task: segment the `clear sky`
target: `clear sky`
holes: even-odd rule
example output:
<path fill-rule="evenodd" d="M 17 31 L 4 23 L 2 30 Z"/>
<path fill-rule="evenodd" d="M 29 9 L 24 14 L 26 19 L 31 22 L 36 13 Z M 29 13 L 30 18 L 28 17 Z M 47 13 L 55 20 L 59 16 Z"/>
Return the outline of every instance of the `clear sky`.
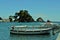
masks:
<path fill-rule="evenodd" d="M 16 11 L 17 12 L 20 10 L 28 10 L 30 14 L 35 20 L 39 17 L 41 17 L 45 20 L 49 20 L 48 19 L 52 21 L 60 21 L 60 0 L 0 0 L 0 17 L 4 18 L 8 18 L 10 15 L 14 15 Z"/>

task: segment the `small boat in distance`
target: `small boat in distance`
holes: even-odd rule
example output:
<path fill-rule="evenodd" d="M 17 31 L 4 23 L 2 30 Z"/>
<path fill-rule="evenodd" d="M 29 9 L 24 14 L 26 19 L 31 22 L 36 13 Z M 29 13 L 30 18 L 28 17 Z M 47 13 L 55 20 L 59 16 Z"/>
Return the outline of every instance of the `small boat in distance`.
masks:
<path fill-rule="evenodd" d="M 52 28 L 50 27 L 45 27 L 39 26 L 41 27 L 35 27 L 33 26 L 29 27 L 26 25 L 22 25 L 20 26 L 11 26 L 10 33 L 11 34 L 44 34 L 48 33 L 49 34 L 51 32 Z"/>

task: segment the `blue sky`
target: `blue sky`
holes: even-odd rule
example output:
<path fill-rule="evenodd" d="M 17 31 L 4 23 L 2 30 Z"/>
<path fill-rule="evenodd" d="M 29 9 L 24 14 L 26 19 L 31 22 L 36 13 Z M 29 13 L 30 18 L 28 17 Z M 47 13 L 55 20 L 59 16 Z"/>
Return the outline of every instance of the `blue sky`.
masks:
<path fill-rule="evenodd" d="M 0 0 L 0 17 L 4 18 L 8 18 L 10 15 L 14 15 L 16 11 L 17 12 L 20 10 L 28 10 L 30 14 L 35 20 L 39 17 L 41 17 L 45 20 L 49 20 L 48 19 L 52 21 L 60 21 L 60 0 Z"/>

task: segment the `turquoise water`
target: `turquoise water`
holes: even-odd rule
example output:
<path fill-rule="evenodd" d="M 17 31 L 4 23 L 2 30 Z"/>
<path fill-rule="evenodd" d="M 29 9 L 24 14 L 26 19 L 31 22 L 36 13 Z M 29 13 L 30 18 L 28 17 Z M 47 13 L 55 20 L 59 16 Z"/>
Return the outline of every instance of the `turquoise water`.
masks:
<path fill-rule="evenodd" d="M 58 33 L 57 33 L 54 35 L 11 35 L 10 32 L 10 26 L 15 25 L 25 25 L 32 26 L 30 25 L 35 26 L 40 26 L 44 23 L 37 22 L 27 23 L 15 23 L 17 22 L 13 23 L 15 22 L 10 23 L 6 22 L 6 23 L 1 22 L 0 25 L 0 40 L 56 40 L 56 39 L 58 35 Z"/>

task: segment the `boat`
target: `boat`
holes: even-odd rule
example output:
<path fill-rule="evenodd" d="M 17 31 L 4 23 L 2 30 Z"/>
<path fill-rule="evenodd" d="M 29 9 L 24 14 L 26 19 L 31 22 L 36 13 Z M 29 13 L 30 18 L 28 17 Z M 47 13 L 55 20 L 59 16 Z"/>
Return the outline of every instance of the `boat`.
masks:
<path fill-rule="evenodd" d="M 51 27 L 37 27 L 31 26 L 33 27 L 29 27 L 26 25 L 23 25 L 19 26 L 11 26 L 10 30 L 10 34 L 49 34 L 52 29 Z"/>

